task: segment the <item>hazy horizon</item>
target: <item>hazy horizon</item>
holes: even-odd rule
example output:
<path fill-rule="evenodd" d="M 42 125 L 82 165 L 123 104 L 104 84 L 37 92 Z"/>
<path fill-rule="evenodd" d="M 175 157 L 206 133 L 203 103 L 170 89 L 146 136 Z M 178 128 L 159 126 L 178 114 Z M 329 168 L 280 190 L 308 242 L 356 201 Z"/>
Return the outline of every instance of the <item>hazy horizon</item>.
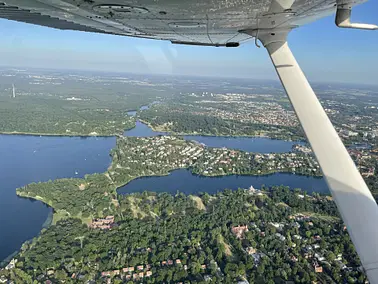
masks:
<path fill-rule="evenodd" d="M 181 74 L 159 73 L 148 73 L 146 72 L 134 73 L 130 71 L 116 71 L 118 70 L 109 71 L 89 69 L 81 69 L 59 68 L 40 67 L 18 66 L 4 66 L 0 65 L 0 70 L 7 71 L 27 71 L 31 70 L 40 71 L 72 72 L 75 73 L 85 72 L 89 73 L 92 72 L 102 74 L 129 75 L 142 76 L 140 75 L 161 77 L 165 76 L 176 77 L 201 78 L 218 79 L 227 79 L 244 80 L 250 82 L 255 82 L 253 81 L 262 82 L 267 82 L 277 84 L 280 86 L 282 86 L 278 76 L 275 78 L 268 78 L 266 79 L 262 78 L 258 78 L 230 76 L 222 76 L 207 74 Z M 309 80 L 313 88 L 315 88 L 314 84 L 317 85 L 339 85 L 346 86 L 369 87 L 378 87 L 378 82 L 372 83 L 343 82 L 333 81 L 325 81 Z"/>

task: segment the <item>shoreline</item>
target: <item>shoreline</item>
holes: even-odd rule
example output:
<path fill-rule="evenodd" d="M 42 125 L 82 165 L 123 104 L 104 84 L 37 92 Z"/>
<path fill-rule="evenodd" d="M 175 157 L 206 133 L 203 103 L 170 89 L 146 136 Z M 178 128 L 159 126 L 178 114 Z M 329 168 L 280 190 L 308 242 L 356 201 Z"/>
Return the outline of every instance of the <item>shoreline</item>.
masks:
<path fill-rule="evenodd" d="M 218 135 L 206 133 L 192 133 L 165 131 L 167 130 L 160 130 L 157 128 L 153 126 L 148 122 L 139 118 L 137 120 L 142 123 L 146 125 L 150 128 L 155 132 L 163 132 L 167 134 L 167 135 L 176 136 L 201 136 L 210 137 L 231 138 L 264 138 L 272 140 L 280 140 L 290 142 L 306 143 L 306 140 L 295 140 L 287 139 L 273 138 L 263 134 L 259 135 L 248 135 L 244 134 L 236 135 Z"/>
<path fill-rule="evenodd" d="M 147 175 L 135 175 L 126 180 L 116 183 L 111 179 L 108 189 L 117 197 L 132 194 L 138 192 L 120 193 L 117 191 L 128 184 L 133 180 L 151 177 L 162 177 L 170 175 L 172 172 L 180 170 L 188 170 L 193 176 L 212 177 L 216 177 L 221 178 L 227 176 L 252 176 L 256 177 L 263 176 L 268 176 L 276 174 L 300 175 L 305 177 L 322 178 L 322 176 L 316 175 L 309 175 L 284 171 L 271 171 L 260 173 L 234 174 L 236 173 L 210 174 L 203 174 L 194 172 L 190 167 L 180 167 L 166 172 Z M 84 218 L 79 214 L 72 217 L 69 212 L 62 210 L 56 210 L 53 203 L 49 200 L 37 195 L 35 196 L 31 196 L 26 192 L 19 191 L 20 188 L 16 188 L 16 195 L 21 198 L 26 198 L 39 201 L 45 205 L 52 209 L 49 213 L 39 232 L 35 237 L 36 239 L 40 236 L 44 229 L 46 229 L 55 224 L 57 221 L 71 217 L 80 219 L 83 224 L 88 224 L 89 220 L 96 217 L 92 215 Z M 22 245 L 31 240 L 25 240 L 16 252 L 14 252 L 10 257 L 17 255 L 21 251 Z M 105 171 L 100 173 L 92 173 L 95 174 L 108 175 L 109 170 Z M 114 162 L 113 158 L 108 169 L 112 167 Z M 85 180 L 85 176 L 84 178 L 72 178 L 79 180 Z M 9 256 L 0 262 L 5 263 Z M 148 192 L 157 192 L 152 190 L 145 190 Z M 191 195 L 198 196 L 198 192 Z M 324 195 L 331 195 L 328 193 L 324 193 Z"/>
<path fill-rule="evenodd" d="M 172 172 L 182 170 L 186 170 L 188 171 L 194 176 L 209 178 L 220 178 L 228 176 L 248 176 L 255 177 L 266 176 L 270 176 L 276 174 L 280 174 L 295 175 L 320 179 L 324 178 L 324 176 L 322 175 L 308 175 L 299 173 L 295 173 L 286 171 L 273 171 L 265 173 L 259 174 L 236 174 L 232 173 L 228 174 L 227 173 L 218 175 L 206 175 L 194 172 L 189 168 L 178 168 L 170 171 L 166 174 L 165 174 L 143 175 L 134 177 L 127 182 L 121 185 L 116 185 L 116 194 L 119 195 L 118 189 L 125 186 L 134 180 L 139 179 L 153 177 L 162 177 L 170 175 Z M 148 192 L 154 192 L 156 191 L 150 190 L 145 190 Z M 131 193 L 127 193 L 127 194 L 131 194 L 135 192 L 129 192 Z M 120 194 L 120 195 L 124 195 L 125 194 Z"/>
<path fill-rule="evenodd" d="M 13 136 L 11 135 L 18 136 L 26 136 L 45 137 L 77 137 L 86 138 L 95 137 L 102 138 L 115 137 L 120 134 L 104 135 L 100 135 L 80 134 L 65 134 L 47 133 L 43 133 L 23 132 L 4 132 L 0 131 L 0 135 L 6 135 Z M 128 129 L 124 131 L 131 130 L 132 129 Z"/>
<path fill-rule="evenodd" d="M 12 253 L 7 256 L 3 259 L 1 260 L 0 258 L 0 268 L 5 267 L 11 260 L 15 256 L 21 251 L 22 246 L 26 243 L 31 242 L 34 238 L 38 238 L 40 235 L 43 229 L 47 229 L 48 228 L 52 225 L 53 221 L 54 212 L 55 212 L 54 208 L 46 203 L 42 200 L 40 199 L 36 199 L 31 197 L 18 195 L 16 191 L 16 195 L 21 198 L 31 199 L 32 200 L 41 202 L 44 206 L 48 207 L 50 211 L 49 212 L 44 222 L 41 227 L 41 229 L 38 233 L 38 234 L 33 237 L 22 242 L 21 246 L 16 250 Z"/>
<path fill-rule="evenodd" d="M 240 138 L 263 138 L 273 140 L 279 140 L 296 143 L 306 143 L 306 140 L 294 140 L 283 138 L 273 138 L 263 134 L 259 135 L 248 135 L 244 134 L 232 135 L 217 135 L 209 133 L 194 133 L 176 132 L 161 130 L 153 126 L 148 122 L 138 118 L 137 120 L 142 123 L 149 127 L 152 131 L 157 132 L 161 132 L 166 133 L 161 135 L 180 136 L 201 136 L 208 137 L 231 138 L 235 139 Z M 95 135 L 91 134 L 71 133 L 46 133 L 14 131 L 13 132 L 5 131 L 0 131 L 0 135 L 28 136 L 43 137 L 70 137 L 89 138 L 94 137 L 103 138 L 116 137 L 120 136 L 127 137 L 124 133 L 131 130 L 136 128 L 136 125 L 133 126 L 135 127 L 124 129 L 123 132 L 110 134 L 101 134 Z"/>
<path fill-rule="evenodd" d="M 117 195 L 125 195 L 123 194 L 119 194 L 118 191 L 120 188 L 125 186 L 134 180 L 143 178 L 154 177 L 162 177 L 170 175 L 172 172 L 180 170 L 188 170 L 192 175 L 201 177 L 214 178 L 220 178 L 228 176 L 248 176 L 255 177 L 266 176 L 270 176 L 276 174 L 282 174 L 295 175 L 320 179 L 324 177 L 321 175 L 308 175 L 299 173 L 295 173 L 286 171 L 272 171 L 261 173 L 251 174 L 253 173 L 241 174 L 229 173 L 209 175 L 207 174 L 202 174 L 194 172 L 188 167 L 181 167 L 169 171 L 165 173 L 158 174 L 144 175 L 140 175 L 134 176 L 130 179 L 124 182 L 118 184 L 112 183 L 113 187 L 112 191 Z M 51 208 L 52 208 L 53 212 L 52 219 L 50 223 L 47 227 L 51 226 L 56 221 L 56 217 L 62 213 L 56 210 L 53 204 L 40 196 L 36 196 L 34 197 L 27 194 L 28 193 L 20 192 L 17 187 L 16 191 L 16 195 L 21 198 L 26 198 L 42 202 L 42 203 Z M 80 219 L 84 223 L 86 223 L 85 219 L 89 218 L 82 218 L 79 216 L 72 216 Z M 96 174 L 106 174 L 109 172 L 107 171 L 100 173 L 93 173 Z M 71 179 L 75 179 L 82 180 L 86 178 L 69 178 Z M 154 192 L 156 191 L 150 190 L 146 190 L 149 192 Z M 133 192 L 127 193 L 132 194 Z"/>

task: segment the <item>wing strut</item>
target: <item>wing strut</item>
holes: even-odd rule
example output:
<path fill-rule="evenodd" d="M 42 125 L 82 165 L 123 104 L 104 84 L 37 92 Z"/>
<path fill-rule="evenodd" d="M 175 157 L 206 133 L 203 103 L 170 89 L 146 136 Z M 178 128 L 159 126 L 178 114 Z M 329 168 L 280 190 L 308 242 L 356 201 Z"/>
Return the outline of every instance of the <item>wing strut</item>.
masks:
<path fill-rule="evenodd" d="M 371 283 L 378 283 L 378 208 L 377 204 L 338 135 L 319 101 L 293 55 L 286 41 L 287 31 L 277 33 L 267 33 L 260 35 L 260 39 L 266 48 L 269 54 L 280 79 L 319 163 L 326 181 L 353 242 L 360 258 L 364 269 Z"/>

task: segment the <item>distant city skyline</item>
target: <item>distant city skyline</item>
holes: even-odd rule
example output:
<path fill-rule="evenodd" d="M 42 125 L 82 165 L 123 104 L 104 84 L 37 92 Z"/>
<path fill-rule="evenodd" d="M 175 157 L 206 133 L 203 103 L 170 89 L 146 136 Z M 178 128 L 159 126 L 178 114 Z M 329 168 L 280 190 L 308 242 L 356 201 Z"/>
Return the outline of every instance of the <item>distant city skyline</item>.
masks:
<path fill-rule="evenodd" d="M 2 34 L 0 41 L 0 51 L 2 55 L 0 66 L 45 68 L 58 69 L 109 71 L 148 74 L 163 74 L 232 77 L 274 80 L 278 79 L 265 48 L 256 48 L 253 41 L 243 44 L 237 48 L 221 48 L 174 45 L 167 41 L 161 41 L 70 31 L 64 31 L 5 20 L 0 20 L 0 27 Z M 300 65 L 310 81 L 315 82 L 334 82 L 378 85 L 377 77 L 378 71 L 378 32 L 344 29 L 337 28 L 334 23 L 334 16 L 330 16 L 313 23 L 294 30 L 289 36 L 289 43 Z M 377 23 L 378 2 L 372 0 L 353 9 L 353 21 L 360 22 Z"/>

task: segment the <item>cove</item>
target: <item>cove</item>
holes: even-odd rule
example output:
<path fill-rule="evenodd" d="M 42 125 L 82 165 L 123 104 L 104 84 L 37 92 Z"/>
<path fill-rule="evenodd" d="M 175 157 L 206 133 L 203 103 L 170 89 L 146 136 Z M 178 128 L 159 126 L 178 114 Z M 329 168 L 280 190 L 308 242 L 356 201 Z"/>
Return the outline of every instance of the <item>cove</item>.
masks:
<path fill-rule="evenodd" d="M 248 152 L 269 153 L 277 153 L 290 152 L 294 144 L 304 144 L 301 142 L 296 142 L 266 138 L 258 137 L 233 137 L 213 136 L 191 135 L 186 135 L 182 137 L 187 140 L 193 140 L 199 143 L 201 143 L 209 147 L 224 147 Z M 136 122 L 136 127 L 133 128 L 124 132 L 124 136 L 133 137 L 149 137 L 163 135 L 170 135 L 166 132 L 159 132 L 152 130 L 148 125 L 138 120 Z"/>
<path fill-rule="evenodd" d="M 259 188 L 263 185 L 270 187 L 277 185 L 283 185 L 288 186 L 293 189 L 298 188 L 305 190 L 309 193 L 316 192 L 323 194 L 327 194 L 330 192 L 324 178 L 304 176 L 286 173 L 277 173 L 269 175 L 254 176 L 240 175 L 232 175 L 217 177 L 209 177 L 192 174 L 188 169 L 183 169 L 172 171 L 168 176 L 161 176 L 143 177 L 135 179 L 131 181 L 117 190 L 118 194 L 126 194 L 145 191 L 164 192 L 175 194 L 177 191 L 186 194 L 197 194 L 201 192 L 205 192 L 212 194 L 225 189 L 235 190 L 239 188 L 249 188 L 251 185 L 255 188 Z"/>

